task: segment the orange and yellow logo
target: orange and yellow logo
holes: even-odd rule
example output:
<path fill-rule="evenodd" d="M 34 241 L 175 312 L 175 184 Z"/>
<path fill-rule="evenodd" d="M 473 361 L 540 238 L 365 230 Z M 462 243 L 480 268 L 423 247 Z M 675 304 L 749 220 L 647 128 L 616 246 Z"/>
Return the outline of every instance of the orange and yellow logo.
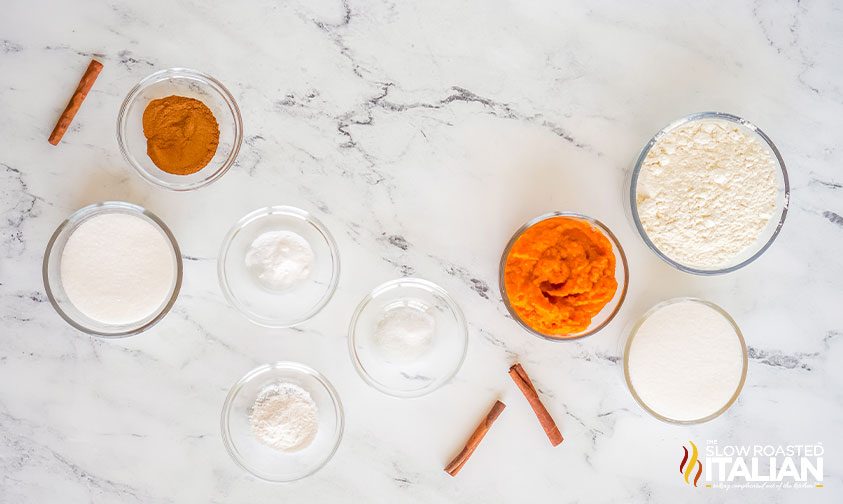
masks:
<path fill-rule="evenodd" d="M 680 464 L 680 472 L 683 476 L 685 483 L 689 484 L 691 483 L 690 478 L 696 468 L 696 474 L 693 479 L 693 485 L 696 487 L 702 474 L 702 465 L 698 458 L 699 454 L 697 446 L 690 440 L 691 452 L 683 445 L 684 455 Z"/>

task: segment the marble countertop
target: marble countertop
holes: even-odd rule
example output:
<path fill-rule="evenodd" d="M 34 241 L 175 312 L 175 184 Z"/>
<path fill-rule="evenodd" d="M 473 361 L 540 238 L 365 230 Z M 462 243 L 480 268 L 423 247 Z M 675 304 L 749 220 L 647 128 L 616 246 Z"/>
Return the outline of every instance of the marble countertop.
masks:
<path fill-rule="evenodd" d="M 840 502 L 843 498 L 843 182 L 841 142 L 843 129 L 843 10 L 830 2 L 601 2 L 515 1 L 405 2 L 362 0 L 211 2 L 198 1 L 58 2 L 10 0 L 0 22 L 0 503 L 62 502 L 223 503 L 250 502 L 722 502 Z M 762 258 L 736 273 L 716 278 L 693 277 L 671 269 L 645 247 L 625 215 L 621 183 L 637 152 L 656 130 L 675 118 L 700 110 L 723 110 L 751 119 L 774 139 L 788 165 L 793 190 L 790 212 L 780 238 Z M 144 204 L 168 223 L 180 242 L 186 263 L 183 291 L 172 312 L 150 332 L 116 342 L 90 338 L 64 324 L 47 301 L 40 274 L 44 248 L 55 227 L 78 207 L 109 198 Z M 496 283 L 502 246 L 522 221 L 551 210 L 576 210 L 599 218 L 615 231 L 628 253 L 631 272 L 629 295 L 617 318 L 600 333 L 580 341 L 553 343 L 529 335 L 508 318 Z M 750 358 L 747 383 L 739 400 L 722 418 L 689 428 L 662 424 L 637 407 L 623 383 L 619 347 L 624 327 L 657 301 L 680 295 L 702 296 L 730 310 L 746 335 Z M 174 66 L 192 67 L 213 74 L 230 88 L 242 110 L 246 137 L 236 166 L 218 182 L 194 193 L 173 193 L 148 185 L 122 160 L 114 134 L 118 107 L 131 86 L 151 72 Z M 321 313 L 295 330 L 259 329 L 226 304 L 217 282 L 215 257 L 224 233 L 242 214 L 269 204 L 290 204 L 313 212 L 333 231 L 344 263 L 337 294 Z M 252 367 L 275 360 L 297 360 L 318 369 L 333 382 L 344 402 L 347 424 L 340 450 L 322 471 L 293 485 L 272 485 L 254 479 L 232 463 L 219 437 L 219 412 L 229 386 Z M 454 381 L 429 396 L 413 400 L 393 399 L 364 384 L 351 365 L 346 344 L 347 323 L 356 304 L 374 285 L 404 275 L 420 276 L 444 286 L 461 305 L 469 322 L 469 355 Z M 824 443 L 825 489 L 728 491 L 688 487 L 676 473 L 684 442 L 709 439 L 727 443 Z M 532 376 L 567 440 L 554 450 L 505 370 L 518 359 Z M 106 67 L 58 148 L 45 141 L 91 56 Z M 496 397 L 510 406 L 457 479 L 441 471 Z"/>

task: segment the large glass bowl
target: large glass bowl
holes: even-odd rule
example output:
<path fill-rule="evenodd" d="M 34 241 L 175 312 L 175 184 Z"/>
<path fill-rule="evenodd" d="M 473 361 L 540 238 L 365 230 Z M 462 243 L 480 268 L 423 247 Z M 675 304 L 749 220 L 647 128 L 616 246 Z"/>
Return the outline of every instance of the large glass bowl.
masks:
<path fill-rule="evenodd" d="M 551 341 L 559 341 L 577 339 L 591 335 L 599 331 L 608 325 L 618 312 L 625 299 L 628 287 L 629 275 L 627 258 L 617 238 L 607 226 L 598 220 L 579 213 L 569 212 L 551 212 L 534 218 L 524 224 L 516 231 L 507 244 L 501 256 L 499 268 L 499 286 L 503 301 L 512 318 L 521 326 L 532 334 Z M 614 296 L 592 320 L 588 327 L 582 331 L 565 335 L 545 334 L 531 327 L 519 316 L 510 303 L 505 284 L 505 269 L 506 261 L 512 247 L 525 231 L 541 221 L 556 217 L 563 217 L 584 221 L 607 238 L 612 247 L 612 251 L 615 257 L 615 278 L 618 284 Z"/>
<path fill-rule="evenodd" d="M 716 112 L 701 112 L 686 116 L 668 125 L 654 135 L 643 148 L 638 157 L 632 170 L 628 172 L 625 187 L 628 200 L 624 205 L 629 211 L 629 216 L 645 244 L 660 258 L 678 270 L 699 275 L 718 275 L 734 271 L 747 265 L 759 258 L 772 244 L 778 235 L 785 221 L 790 201 L 790 189 L 788 176 L 784 161 L 778 149 L 769 137 L 759 128 L 747 120 L 731 114 Z M 718 120 L 734 123 L 760 138 L 769 149 L 777 163 L 778 169 L 776 173 L 779 187 L 775 211 L 767 226 L 759 236 L 755 244 L 728 262 L 716 268 L 706 269 L 683 264 L 665 254 L 652 242 L 641 223 L 637 205 L 637 187 L 639 175 L 648 154 L 654 145 L 667 133 L 691 122 L 701 120 Z"/>
<path fill-rule="evenodd" d="M 189 191 L 205 186 L 222 177 L 235 163 L 243 138 L 243 126 L 239 109 L 231 93 L 216 79 L 199 71 L 183 68 L 172 68 L 153 73 L 139 82 L 128 94 L 121 105 L 117 121 L 117 138 L 121 152 L 126 160 L 144 180 L 161 187 L 176 191 Z M 159 169 L 147 155 L 147 140 L 143 133 L 142 116 L 150 101 L 171 95 L 183 96 L 200 100 L 211 110 L 219 126 L 220 137 L 215 155 L 203 169 L 188 175 L 174 175 Z"/>
<path fill-rule="evenodd" d="M 289 482 L 304 478 L 316 472 L 330 460 L 338 449 L 344 429 L 344 413 L 338 394 L 329 381 L 320 373 L 305 365 L 292 362 L 280 362 L 259 366 L 248 373 L 232 386 L 223 406 L 221 416 L 221 434 L 225 447 L 237 465 L 262 480 L 278 483 Z M 258 441 L 253 434 L 249 420 L 251 409 L 261 392 L 268 386 L 280 383 L 291 383 L 307 391 L 316 404 L 318 428 L 316 436 L 309 445 L 295 452 L 284 452 L 276 450 Z"/>
<path fill-rule="evenodd" d="M 183 268 L 181 255 L 176 239 L 164 223 L 151 212 L 137 205 L 125 202 L 109 201 L 93 204 L 79 209 L 58 226 L 48 243 L 44 256 L 42 274 L 47 296 L 57 313 L 73 327 L 85 333 L 96 336 L 110 338 L 126 337 L 146 331 L 157 323 L 170 311 L 178 296 L 182 282 Z M 121 213 L 134 215 L 143 219 L 155 227 L 167 240 L 171 247 L 175 269 L 174 279 L 169 296 L 156 311 L 145 318 L 129 324 L 109 324 L 90 318 L 75 307 L 67 297 L 61 282 L 61 260 L 64 248 L 70 236 L 81 223 L 95 216 L 113 213 Z"/>

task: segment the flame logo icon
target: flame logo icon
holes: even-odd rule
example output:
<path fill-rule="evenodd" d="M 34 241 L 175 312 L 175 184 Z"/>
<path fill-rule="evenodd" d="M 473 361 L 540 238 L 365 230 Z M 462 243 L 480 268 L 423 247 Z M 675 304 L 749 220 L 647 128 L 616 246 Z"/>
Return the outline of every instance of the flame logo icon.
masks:
<path fill-rule="evenodd" d="M 698 447 L 691 441 L 689 441 L 692 449 L 689 456 L 689 450 L 683 445 L 684 455 L 679 467 L 680 472 L 683 476 L 686 483 L 690 484 L 689 480 L 696 467 L 696 474 L 693 480 L 693 485 L 696 487 L 701 476 L 702 472 L 702 467 L 701 463 L 698 459 Z"/>

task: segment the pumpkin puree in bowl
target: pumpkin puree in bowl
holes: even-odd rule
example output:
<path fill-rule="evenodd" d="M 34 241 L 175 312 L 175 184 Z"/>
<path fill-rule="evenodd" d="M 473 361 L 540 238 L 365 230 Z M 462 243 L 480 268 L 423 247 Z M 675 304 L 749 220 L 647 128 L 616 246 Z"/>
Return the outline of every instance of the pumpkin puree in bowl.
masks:
<path fill-rule="evenodd" d="M 541 221 L 525 230 L 512 246 L 506 259 L 504 271 L 505 293 L 512 308 L 525 324 L 542 334 L 560 337 L 586 330 L 593 319 L 613 297 L 618 286 L 615 276 L 616 259 L 609 238 L 586 221 L 565 217 L 553 217 Z"/>

